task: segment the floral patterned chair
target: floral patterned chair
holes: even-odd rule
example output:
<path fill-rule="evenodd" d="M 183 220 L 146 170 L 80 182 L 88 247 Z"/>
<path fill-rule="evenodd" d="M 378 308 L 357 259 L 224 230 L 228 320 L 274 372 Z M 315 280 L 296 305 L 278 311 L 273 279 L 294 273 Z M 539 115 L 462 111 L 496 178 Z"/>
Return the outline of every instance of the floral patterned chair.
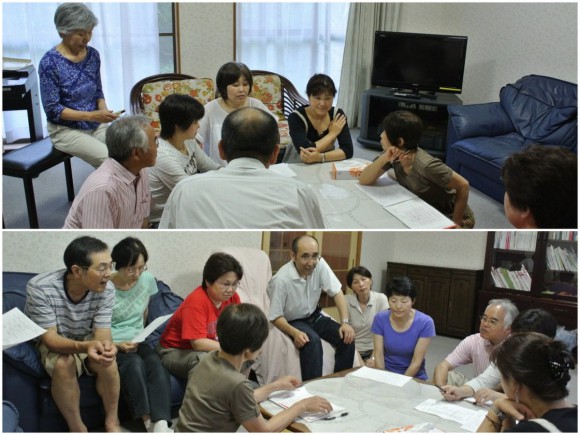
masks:
<path fill-rule="evenodd" d="M 160 74 L 147 77 L 141 80 L 134 85 L 130 94 L 130 98 L 131 114 L 142 114 L 151 119 L 151 125 L 158 135 L 160 127 L 158 112 L 158 107 L 165 97 L 174 93 L 191 95 L 204 105 L 215 98 L 215 86 L 212 79 L 204 78 L 199 79 L 185 74 L 170 73 L 168 74 Z"/>
<path fill-rule="evenodd" d="M 277 117 L 280 131 L 280 144 L 281 150 L 277 161 L 281 161 L 285 151 L 286 146 L 290 143 L 289 129 L 287 119 L 288 115 L 300 106 L 308 104 L 308 101 L 298 92 L 293 84 L 285 77 L 272 72 L 261 70 L 252 70 L 253 80 L 253 86 L 251 92 L 251 96 L 258 99 L 264 103 L 273 114 Z"/>

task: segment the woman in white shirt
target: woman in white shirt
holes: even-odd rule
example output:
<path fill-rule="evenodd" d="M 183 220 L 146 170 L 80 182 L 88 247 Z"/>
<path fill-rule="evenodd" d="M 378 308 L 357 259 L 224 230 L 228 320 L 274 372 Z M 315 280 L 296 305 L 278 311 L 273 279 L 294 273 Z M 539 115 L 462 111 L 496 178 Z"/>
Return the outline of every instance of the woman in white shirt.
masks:
<path fill-rule="evenodd" d="M 156 164 L 149 169 L 149 175 L 151 195 L 151 213 L 148 221 L 154 224 L 159 222 L 168 197 L 177 183 L 188 176 L 207 171 L 219 169 L 221 165 L 211 160 L 203 151 L 195 139 L 196 135 L 205 112 L 203 105 L 189 95 L 173 94 L 166 97 L 159 106 L 159 114 L 161 129 Z"/>
<path fill-rule="evenodd" d="M 354 294 L 346 294 L 348 312 L 352 327 L 355 331 L 355 342 L 356 348 L 366 365 L 370 367 L 374 367 L 373 335 L 371 331 L 371 326 L 376 313 L 388 309 L 389 305 L 385 294 L 372 291 L 372 276 L 369 270 L 363 266 L 355 266 L 348 271 L 346 278 L 348 287 L 352 289 Z"/>
<path fill-rule="evenodd" d="M 226 161 L 221 159 L 218 148 L 218 144 L 221 139 L 221 131 L 222 125 L 227 115 L 237 109 L 244 107 L 252 107 L 262 109 L 268 113 L 272 113 L 268 109 L 260 100 L 249 97 L 253 84 L 253 78 L 250 70 L 244 63 L 228 62 L 219 68 L 216 78 L 216 84 L 219 98 L 211 101 L 205 105 L 205 115 L 200 124 L 199 135 L 204 145 L 204 149 L 207 155 L 215 162 L 223 166 L 228 165 Z"/>

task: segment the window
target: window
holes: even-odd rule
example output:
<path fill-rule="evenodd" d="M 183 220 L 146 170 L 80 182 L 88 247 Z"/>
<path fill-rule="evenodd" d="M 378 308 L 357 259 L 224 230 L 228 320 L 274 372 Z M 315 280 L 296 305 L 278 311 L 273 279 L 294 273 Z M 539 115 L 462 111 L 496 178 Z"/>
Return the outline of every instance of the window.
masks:
<path fill-rule="evenodd" d="M 159 34 L 159 55 L 160 73 L 173 73 L 177 71 L 177 64 L 178 54 L 176 50 L 176 25 L 177 5 L 174 3 L 157 3 Z"/>
<path fill-rule="evenodd" d="M 272 71 L 287 77 L 304 95 L 308 79 L 315 73 L 324 73 L 331 76 L 338 89 L 339 85 L 348 16 L 349 3 L 238 3 L 236 7 L 236 59 L 248 65 L 250 69 L 259 69 Z"/>

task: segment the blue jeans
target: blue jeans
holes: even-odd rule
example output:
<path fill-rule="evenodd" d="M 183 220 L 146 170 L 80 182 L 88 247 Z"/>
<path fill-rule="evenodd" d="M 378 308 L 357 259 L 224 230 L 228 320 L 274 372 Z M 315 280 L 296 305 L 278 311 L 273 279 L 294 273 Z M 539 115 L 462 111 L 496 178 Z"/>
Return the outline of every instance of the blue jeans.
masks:
<path fill-rule="evenodd" d="M 335 349 L 335 361 L 334 372 L 344 370 L 352 367 L 355 353 L 355 346 L 354 341 L 350 344 L 345 344 L 340 337 L 339 332 L 340 325 L 331 318 L 321 314 L 318 308 L 312 315 L 307 318 L 290 321 L 289 324 L 307 334 L 309 341 L 300 351 L 300 360 L 302 380 L 305 381 L 322 376 L 323 354 L 321 339 L 323 339 L 331 344 Z"/>
<path fill-rule="evenodd" d="M 121 381 L 121 391 L 127 402 L 134 420 L 145 415 L 150 415 L 152 423 L 163 419 L 171 423 L 171 402 L 170 379 L 169 373 L 162 364 L 160 358 L 148 344 L 141 343 L 135 353 L 126 353 L 118 352 L 116 357 Z"/>

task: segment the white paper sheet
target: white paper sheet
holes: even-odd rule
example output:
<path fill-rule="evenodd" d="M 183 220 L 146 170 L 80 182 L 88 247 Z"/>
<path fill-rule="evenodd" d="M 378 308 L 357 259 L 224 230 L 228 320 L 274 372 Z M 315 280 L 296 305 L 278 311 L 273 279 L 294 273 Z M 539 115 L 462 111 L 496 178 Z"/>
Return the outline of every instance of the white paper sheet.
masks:
<path fill-rule="evenodd" d="M 150 334 L 174 314 L 169 314 L 167 315 L 158 317 L 154 320 L 138 334 L 130 342 L 136 343 L 140 343 L 144 341 Z"/>
<path fill-rule="evenodd" d="M 411 229 L 440 229 L 452 227 L 456 224 L 433 207 L 420 199 L 417 198 L 384 208 Z"/>
<path fill-rule="evenodd" d="M 473 432 L 475 432 L 487 414 L 487 410 L 479 409 L 475 409 L 471 410 L 459 405 L 439 400 L 428 399 L 415 407 L 416 410 L 437 416 L 441 418 L 453 421 L 461 424 L 463 429 Z"/>
<path fill-rule="evenodd" d="M 272 393 L 268 398 L 270 401 L 283 408 L 288 408 L 299 401 L 314 396 L 309 393 L 304 386 L 291 390 L 283 390 Z M 323 419 L 334 419 L 344 415 L 345 408 L 336 405 L 331 403 L 333 410 L 328 413 L 304 414 L 299 417 L 307 422 L 311 422 Z"/>
<path fill-rule="evenodd" d="M 372 199 L 379 204 L 385 207 L 400 203 L 412 199 L 417 198 L 417 196 L 387 176 L 384 176 L 379 179 L 379 182 L 371 186 L 364 186 L 359 184 L 356 186 L 360 189 Z"/>
<path fill-rule="evenodd" d="M 399 387 L 401 387 L 411 380 L 413 378 L 408 376 L 381 370 L 374 369 L 367 367 L 362 367 L 348 375 L 350 376 L 354 376 L 384 383 Z"/>
<path fill-rule="evenodd" d="M 37 337 L 46 332 L 46 330 L 40 327 L 31 320 L 17 308 L 13 308 L 13 309 L 3 314 L 3 350 L 25 342 Z"/>

